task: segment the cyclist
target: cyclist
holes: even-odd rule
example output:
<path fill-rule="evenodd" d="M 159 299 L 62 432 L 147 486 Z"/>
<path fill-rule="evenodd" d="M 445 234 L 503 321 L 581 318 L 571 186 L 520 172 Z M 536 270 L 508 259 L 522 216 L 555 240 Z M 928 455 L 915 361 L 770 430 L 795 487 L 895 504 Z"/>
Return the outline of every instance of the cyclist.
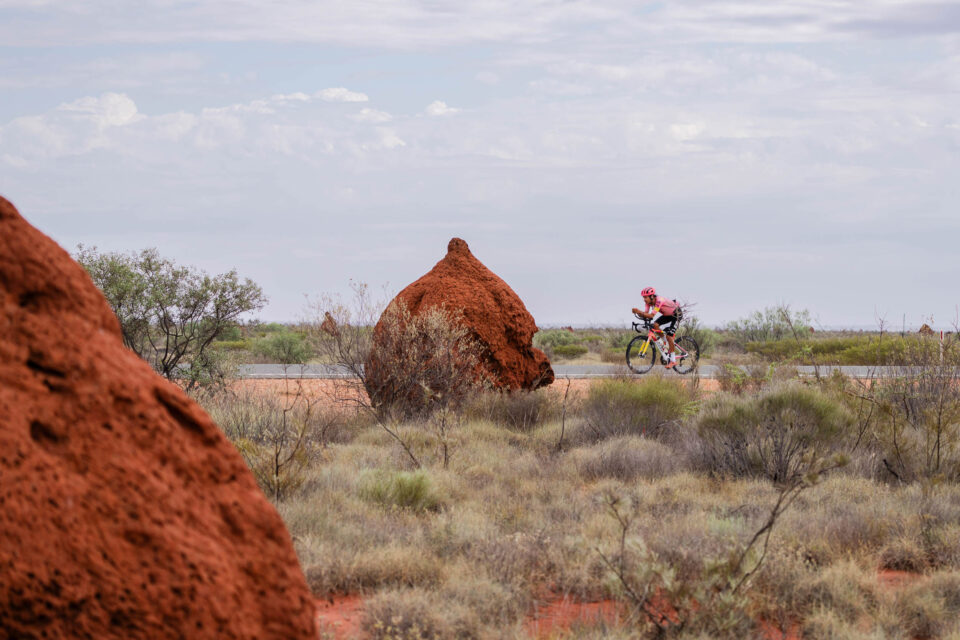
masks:
<path fill-rule="evenodd" d="M 661 314 L 654 322 L 656 329 L 666 334 L 669 347 L 667 356 L 669 361 L 665 364 L 665 368 L 672 368 L 676 365 L 674 337 L 682 316 L 682 312 L 678 303 L 674 300 L 657 296 L 656 290 L 652 287 L 645 287 L 641 292 L 645 305 L 644 312 L 636 308 L 631 309 L 635 315 L 652 320 L 657 313 Z M 653 311 L 649 312 L 652 307 Z"/>

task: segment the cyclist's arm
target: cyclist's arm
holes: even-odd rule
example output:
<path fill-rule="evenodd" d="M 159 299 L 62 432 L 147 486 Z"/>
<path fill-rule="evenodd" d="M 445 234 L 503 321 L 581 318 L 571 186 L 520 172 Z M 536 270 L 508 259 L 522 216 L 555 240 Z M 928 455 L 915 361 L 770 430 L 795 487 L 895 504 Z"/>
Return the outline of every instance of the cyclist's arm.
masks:
<path fill-rule="evenodd" d="M 635 308 L 632 310 L 637 316 L 648 319 L 653 319 L 655 315 L 659 312 L 659 307 L 656 307 L 651 314 L 646 311 L 640 311 L 639 309 Z M 651 308 L 647 304 L 646 309 Z"/>

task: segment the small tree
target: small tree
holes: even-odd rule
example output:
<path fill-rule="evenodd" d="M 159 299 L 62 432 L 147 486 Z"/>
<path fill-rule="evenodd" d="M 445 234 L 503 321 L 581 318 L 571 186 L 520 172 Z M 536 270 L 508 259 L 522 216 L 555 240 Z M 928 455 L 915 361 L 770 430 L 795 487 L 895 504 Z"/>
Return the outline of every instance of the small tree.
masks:
<path fill-rule="evenodd" d="M 305 364 L 312 355 L 311 349 L 302 334 L 290 331 L 274 332 L 256 342 L 254 348 L 256 353 L 268 359 L 272 362 L 287 365 Z"/>
<path fill-rule="evenodd" d="M 75 258 L 86 270 L 105 296 L 119 320 L 125 344 L 167 379 L 186 379 L 191 387 L 216 377 L 216 370 L 221 363 L 209 346 L 244 313 L 264 308 L 267 300 L 260 287 L 248 279 L 241 280 L 235 270 L 214 277 L 190 267 L 182 267 L 159 255 L 156 249 L 146 249 L 139 253 L 99 253 L 95 247 L 87 248 L 80 245 Z"/>
<path fill-rule="evenodd" d="M 399 428 L 400 422 L 416 417 L 427 417 L 439 410 L 445 412 L 431 419 L 428 426 L 435 432 L 442 458 L 448 462 L 453 439 L 451 432 L 460 422 L 457 412 L 468 398 L 483 382 L 480 364 L 481 350 L 456 311 L 436 307 L 414 314 L 401 302 L 386 305 L 374 300 L 368 287 L 360 283 L 352 283 L 353 299 L 348 302 L 334 296 L 323 296 L 310 303 L 308 333 L 321 360 L 337 367 L 346 377 L 345 383 L 353 388 L 342 398 L 372 413 L 381 427 L 401 445 L 416 468 L 421 464 Z"/>

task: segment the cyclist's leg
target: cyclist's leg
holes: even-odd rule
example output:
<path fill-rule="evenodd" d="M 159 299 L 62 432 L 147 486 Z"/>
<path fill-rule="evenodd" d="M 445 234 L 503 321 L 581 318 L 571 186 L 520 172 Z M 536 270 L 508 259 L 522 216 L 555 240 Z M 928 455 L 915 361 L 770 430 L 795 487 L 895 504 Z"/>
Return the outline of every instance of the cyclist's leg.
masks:
<path fill-rule="evenodd" d="M 679 319 L 675 316 L 663 316 L 661 315 L 656 322 L 663 330 L 666 335 L 669 347 L 668 354 L 672 355 L 675 351 L 675 343 L 674 339 Z"/>

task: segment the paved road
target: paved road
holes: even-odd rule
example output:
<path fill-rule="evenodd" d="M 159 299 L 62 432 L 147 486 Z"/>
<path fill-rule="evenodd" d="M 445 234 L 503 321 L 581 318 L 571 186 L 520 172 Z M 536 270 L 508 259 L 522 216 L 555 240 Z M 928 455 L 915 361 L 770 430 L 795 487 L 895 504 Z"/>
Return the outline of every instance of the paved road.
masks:
<path fill-rule="evenodd" d="M 348 378 L 352 376 L 345 368 L 329 365 L 297 365 L 253 364 L 240 366 L 240 377 L 254 379 L 281 379 L 285 378 L 326 379 Z M 555 365 L 554 370 L 557 378 L 593 378 L 612 377 L 629 373 L 625 367 L 611 364 L 599 364 L 597 365 Z M 838 369 L 846 376 L 857 378 L 883 377 L 898 374 L 902 369 L 890 367 L 845 366 L 841 367 L 821 366 L 820 375 L 830 375 L 834 369 Z M 706 378 L 715 378 L 718 372 L 718 367 L 713 365 L 702 365 L 699 369 L 700 376 Z M 815 375 L 814 367 L 798 367 L 799 373 L 805 376 Z M 653 371 L 664 371 L 659 367 L 655 367 Z"/>

